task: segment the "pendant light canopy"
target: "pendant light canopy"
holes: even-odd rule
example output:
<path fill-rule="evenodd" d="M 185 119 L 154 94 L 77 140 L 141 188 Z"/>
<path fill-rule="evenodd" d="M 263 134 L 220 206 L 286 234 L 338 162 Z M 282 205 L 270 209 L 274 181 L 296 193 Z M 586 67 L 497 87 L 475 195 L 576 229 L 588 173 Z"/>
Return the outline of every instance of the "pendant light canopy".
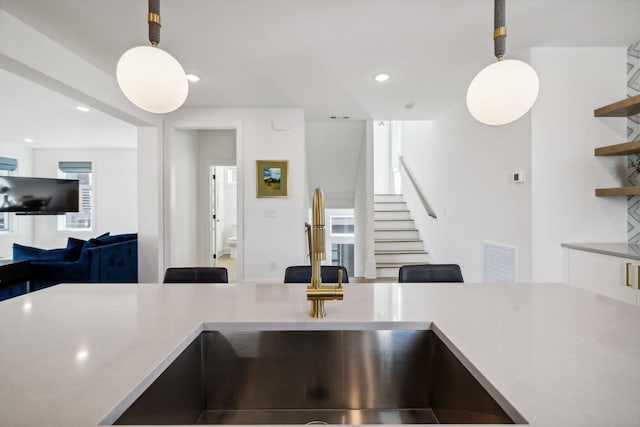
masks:
<path fill-rule="evenodd" d="M 148 17 L 150 46 L 139 46 L 128 50 L 121 57 L 118 63 L 116 73 L 118 83 L 125 96 L 134 104 L 144 110 L 154 113 L 167 113 L 175 110 L 183 104 L 188 94 L 188 83 L 184 69 L 176 59 L 165 51 L 157 47 L 160 37 L 161 22 L 159 12 L 159 0 L 149 0 L 149 13 Z"/>
<path fill-rule="evenodd" d="M 486 67 L 478 73 L 472 81 L 468 89 L 466 98 L 468 110 L 476 120 L 489 125 L 503 125 L 513 122 L 528 112 L 533 105 L 537 97 L 539 89 L 539 81 L 536 73 L 530 65 L 518 60 L 503 60 L 506 41 L 505 12 L 505 0 L 495 0 L 494 29 L 494 53 L 499 61 Z"/>

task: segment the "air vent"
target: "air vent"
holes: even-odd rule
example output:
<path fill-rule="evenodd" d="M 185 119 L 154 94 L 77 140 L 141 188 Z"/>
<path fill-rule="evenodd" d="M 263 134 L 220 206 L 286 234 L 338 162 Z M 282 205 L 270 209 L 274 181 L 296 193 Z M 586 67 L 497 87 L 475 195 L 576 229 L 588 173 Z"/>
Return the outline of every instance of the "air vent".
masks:
<path fill-rule="evenodd" d="M 516 248 L 485 241 L 483 243 L 484 263 L 484 283 L 513 283 L 516 279 Z"/>

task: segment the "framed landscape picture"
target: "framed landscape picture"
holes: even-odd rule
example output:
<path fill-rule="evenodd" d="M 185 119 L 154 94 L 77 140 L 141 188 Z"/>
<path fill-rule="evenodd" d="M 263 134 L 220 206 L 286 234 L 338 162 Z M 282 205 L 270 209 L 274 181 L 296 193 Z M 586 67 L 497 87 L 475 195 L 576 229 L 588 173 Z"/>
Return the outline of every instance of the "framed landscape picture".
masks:
<path fill-rule="evenodd" d="M 267 198 L 271 197 L 280 198 L 284 198 L 288 197 L 288 160 L 256 160 L 256 174 L 257 198 Z"/>

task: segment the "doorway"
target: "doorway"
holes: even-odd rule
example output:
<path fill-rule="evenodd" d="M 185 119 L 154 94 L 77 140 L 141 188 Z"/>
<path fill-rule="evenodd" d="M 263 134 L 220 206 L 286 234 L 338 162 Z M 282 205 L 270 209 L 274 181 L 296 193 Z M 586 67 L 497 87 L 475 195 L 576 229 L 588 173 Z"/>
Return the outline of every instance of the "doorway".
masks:
<path fill-rule="evenodd" d="M 237 166 L 211 164 L 209 168 L 211 180 L 210 189 L 209 217 L 210 221 L 210 266 L 219 266 L 227 268 L 230 282 L 236 280 L 237 238 Z"/>

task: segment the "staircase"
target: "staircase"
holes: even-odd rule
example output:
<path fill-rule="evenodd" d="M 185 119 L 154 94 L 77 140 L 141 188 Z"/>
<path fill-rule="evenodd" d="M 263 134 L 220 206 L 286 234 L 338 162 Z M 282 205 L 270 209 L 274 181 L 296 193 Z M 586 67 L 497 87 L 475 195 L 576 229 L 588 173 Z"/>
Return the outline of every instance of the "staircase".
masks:
<path fill-rule="evenodd" d="M 374 234 L 376 267 L 377 277 L 398 277 L 398 270 L 402 265 L 427 263 L 429 259 L 423 243 L 402 195 L 390 194 L 376 194 L 374 198 L 374 213 L 375 229 Z"/>

